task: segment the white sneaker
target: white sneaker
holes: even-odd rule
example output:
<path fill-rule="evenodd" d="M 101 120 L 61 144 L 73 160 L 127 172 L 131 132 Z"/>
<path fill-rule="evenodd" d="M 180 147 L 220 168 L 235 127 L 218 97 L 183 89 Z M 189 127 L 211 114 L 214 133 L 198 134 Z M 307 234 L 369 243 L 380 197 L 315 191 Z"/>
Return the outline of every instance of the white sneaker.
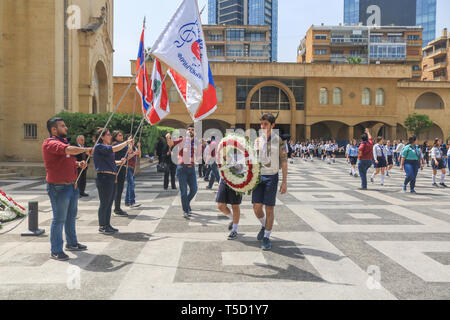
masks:
<path fill-rule="evenodd" d="M 131 204 L 131 208 L 136 208 L 141 206 L 141 204 L 136 203 L 132 205 Z"/>

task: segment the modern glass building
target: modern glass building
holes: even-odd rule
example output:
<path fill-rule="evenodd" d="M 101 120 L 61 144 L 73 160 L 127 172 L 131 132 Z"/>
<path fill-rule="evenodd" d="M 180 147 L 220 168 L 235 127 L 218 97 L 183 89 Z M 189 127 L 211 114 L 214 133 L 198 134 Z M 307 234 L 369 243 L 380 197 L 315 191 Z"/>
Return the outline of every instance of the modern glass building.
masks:
<path fill-rule="evenodd" d="M 417 11 L 416 20 L 416 25 L 420 25 L 423 26 L 423 39 L 424 43 L 423 46 L 425 47 L 428 43 L 436 38 L 436 9 L 437 3 L 436 5 L 437 0 L 417 0 L 416 13 Z"/>
<path fill-rule="evenodd" d="M 271 61 L 277 61 L 278 41 L 278 0 L 208 0 L 208 24 L 243 25 L 268 25 L 270 29 L 271 53 L 270 51 Z"/>
<path fill-rule="evenodd" d="M 431 41 L 435 39 L 436 35 L 436 4 L 437 0 L 416 0 L 416 26 L 423 26 L 423 46 L 425 46 Z M 360 0 L 344 0 L 344 23 L 349 24 L 358 24 L 360 21 Z"/>

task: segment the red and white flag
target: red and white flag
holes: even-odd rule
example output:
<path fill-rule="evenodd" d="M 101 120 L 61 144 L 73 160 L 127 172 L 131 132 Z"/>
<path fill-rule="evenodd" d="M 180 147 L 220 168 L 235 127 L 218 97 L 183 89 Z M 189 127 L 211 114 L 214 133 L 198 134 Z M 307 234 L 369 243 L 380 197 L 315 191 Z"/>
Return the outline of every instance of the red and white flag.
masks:
<path fill-rule="evenodd" d="M 174 70 L 169 68 L 168 73 L 187 108 L 190 114 L 192 119 L 196 122 L 204 119 L 213 113 L 217 108 L 217 104 L 216 91 L 210 67 L 209 68 L 209 74 L 208 89 L 200 92 L 192 86 L 190 84 L 186 79 Z"/>
<path fill-rule="evenodd" d="M 170 113 L 169 102 L 167 93 L 166 86 L 162 72 L 161 64 L 159 60 L 155 58 L 152 75 L 150 82 L 149 99 L 152 106 L 151 110 L 149 114 L 145 119 L 152 125 L 153 125 L 159 122 L 163 119 Z"/>

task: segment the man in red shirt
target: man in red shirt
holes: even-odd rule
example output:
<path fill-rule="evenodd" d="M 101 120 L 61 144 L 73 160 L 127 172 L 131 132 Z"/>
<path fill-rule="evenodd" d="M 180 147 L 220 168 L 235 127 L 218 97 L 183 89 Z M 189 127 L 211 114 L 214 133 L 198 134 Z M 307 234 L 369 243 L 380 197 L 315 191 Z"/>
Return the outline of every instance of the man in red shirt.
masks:
<path fill-rule="evenodd" d="M 50 137 L 43 142 L 42 150 L 46 171 L 47 191 L 51 202 L 53 214 L 50 233 L 51 253 L 50 258 L 61 261 L 70 259 L 63 251 L 63 244 L 62 231 L 64 226 L 66 237 L 66 250 L 73 251 L 79 251 L 86 250 L 87 247 L 79 243 L 76 234 L 76 220 L 79 191 L 76 185 L 78 173 L 77 168 L 85 169 L 87 165 L 86 161 L 77 162 L 75 156 L 83 153 L 92 154 L 92 148 L 86 148 L 75 146 L 70 146 L 66 138 L 68 130 L 62 118 L 53 118 L 47 121 L 47 127 Z"/>
<path fill-rule="evenodd" d="M 367 190 L 367 173 L 368 169 L 372 166 L 373 152 L 373 141 L 372 137 L 368 128 L 366 128 L 365 133 L 361 136 L 362 142 L 359 147 L 358 152 L 358 168 L 361 179 L 362 186 L 361 186 L 360 190 Z"/>
<path fill-rule="evenodd" d="M 167 143 L 170 149 L 178 145 L 178 153 L 176 175 L 179 181 L 180 192 L 184 218 L 188 219 L 191 214 L 192 210 L 190 206 L 190 203 L 195 196 L 198 188 L 197 183 L 197 179 L 195 170 L 194 153 L 194 146 L 195 142 L 194 137 L 194 125 L 189 125 L 187 129 L 187 135 L 176 140 L 172 141 L 170 132 L 166 136 Z M 189 185 L 189 193 L 188 195 L 187 188 Z M 199 150 L 201 151 L 201 146 L 199 146 Z"/>

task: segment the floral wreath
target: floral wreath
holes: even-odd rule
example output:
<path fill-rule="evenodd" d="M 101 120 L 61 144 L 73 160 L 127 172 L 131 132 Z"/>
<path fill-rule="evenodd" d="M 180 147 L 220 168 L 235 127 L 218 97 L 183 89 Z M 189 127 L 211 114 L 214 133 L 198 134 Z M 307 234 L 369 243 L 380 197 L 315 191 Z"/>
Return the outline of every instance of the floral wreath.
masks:
<path fill-rule="evenodd" d="M 218 146 L 216 154 L 216 161 L 222 178 L 230 188 L 240 194 L 251 193 L 257 186 L 260 182 L 260 166 L 259 162 L 255 161 L 257 159 L 256 152 L 249 140 L 243 136 L 235 134 L 231 134 L 222 139 Z M 235 160 L 234 155 L 241 153 L 244 161 L 240 162 Z M 234 156 L 230 157 L 230 154 Z"/>
<path fill-rule="evenodd" d="M 13 200 L 12 198 L 7 196 L 6 193 L 1 190 L 0 191 L 0 222 L 6 222 L 11 221 L 17 218 L 18 217 L 22 217 L 26 215 L 26 209 Z"/>

